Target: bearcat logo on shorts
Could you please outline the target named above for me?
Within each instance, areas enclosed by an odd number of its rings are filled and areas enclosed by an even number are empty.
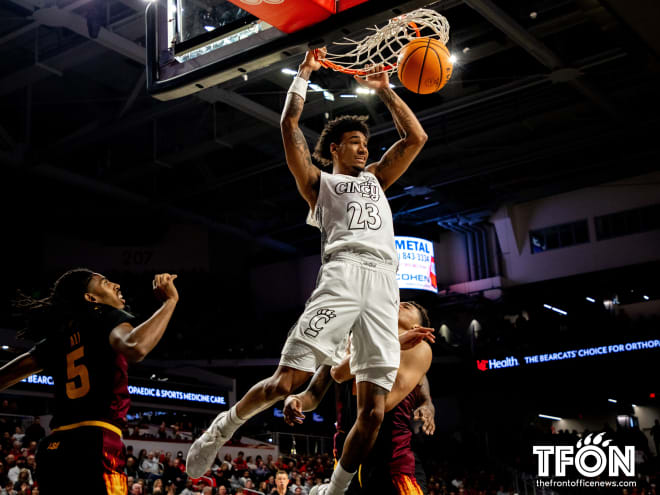
[[[47,448],[49,450],[55,450],[59,448],[60,442],[58,441],[56,442],[50,442]]]
[[[308,328],[304,330],[304,334],[310,337],[317,337],[320,331],[323,330],[325,324],[329,322],[331,319],[336,317],[336,312],[331,309],[322,308],[317,311],[316,315],[311,318],[308,325]]]
[[[347,193],[357,193],[366,198],[370,198],[374,201],[378,201],[379,197],[379,186],[370,178],[363,182],[352,181],[350,182],[339,182],[335,187],[335,192],[340,195]]]

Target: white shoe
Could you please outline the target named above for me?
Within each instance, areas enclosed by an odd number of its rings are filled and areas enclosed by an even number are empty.
[[[328,484],[324,484],[320,485],[316,485],[310,490],[309,495],[325,495],[328,491],[330,485]]]
[[[212,465],[217,455],[219,450],[231,437],[223,435],[219,425],[220,421],[228,414],[226,411],[219,414],[204,433],[192,444],[187,454],[186,467],[186,471],[191,478],[198,478],[205,474]]]

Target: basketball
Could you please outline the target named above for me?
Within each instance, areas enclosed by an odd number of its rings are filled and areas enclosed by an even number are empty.
[[[422,37],[414,39],[401,49],[398,58],[398,75],[401,82],[410,91],[420,94],[428,94],[436,92],[444,86],[451,76],[453,65],[450,60],[450,53],[444,44],[435,39]]]

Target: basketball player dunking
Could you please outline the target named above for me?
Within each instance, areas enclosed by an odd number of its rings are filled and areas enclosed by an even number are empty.
[[[398,258],[395,250],[392,214],[384,191],[404,173],[425,144],[427,137],[421,125],[409,107],[390,89],[388,76],[375,68],[358,84],[375,90],[390,111],[401,138],[375,163],[367,164],[369,130],[362,116],[343,116],[327,123],[316,146],[314,155],[323,165],[332,166],[332,173],[323,172],[312,163],[309,149],[298,123],[302,112],[309,76],[321,67],[312,52],[308,52],[290,88],[281,118],[281,128],[287,164],[295,179],[299,192],[311,207],[308,222],[321,230],[323,264],[316,288],[307,302],[304,313],[290,332],[283,349],[280,364],[274,374],[256,385],[231,409],[218,415],[204,434],[195,441],[188,454],[187,470],[192,477],[203,474],[211,465],[219,449],[245,421],[288,395],[304,383],[321,364],[336,364],[334,354],[347,332],[353,330],[350,370],[355,374],[357,383],[358,418],[346,439],[344,451],[329,485],[321,487],[319,494],[339,495],[346,490],[360,463],[372,447],[383,419],[386,395],[391,388],[397,373],[400,352],[397,330],[399,299],[396,277]]]

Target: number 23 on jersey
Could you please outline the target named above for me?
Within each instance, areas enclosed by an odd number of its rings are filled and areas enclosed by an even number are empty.
[[[364,230],[366,229],[377,230],[381,227],[382,222],[377,205],[373,203],[365,203],[363,207],[362,203],[352,201],[347,204],[347,211],[350,217],[349,220],[349,230]]]

